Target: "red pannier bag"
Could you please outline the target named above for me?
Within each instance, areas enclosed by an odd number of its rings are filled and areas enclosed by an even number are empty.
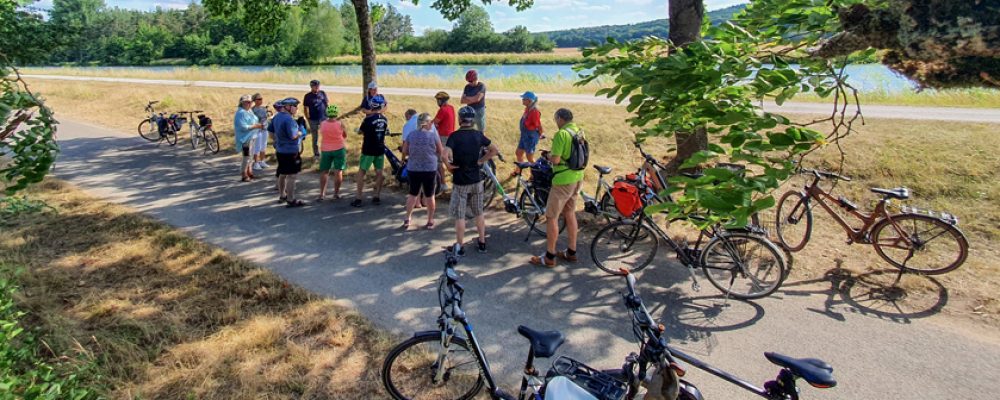
[[[643,206],[639,188],[634,184],[624,181],[618,181],[614,183],[611,191],[611,195],[614,200],[616,208],[621,215],[627,217],[633,217]]]

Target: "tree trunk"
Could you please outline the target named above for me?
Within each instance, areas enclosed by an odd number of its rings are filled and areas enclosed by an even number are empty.
[[[700,30],[704,15],[704,5],[702,0],[669,0],[668,5],[669,27],[669,39],[677,46],[683,46],[701,39]],[[675,132],[675,139],[677,146],[676,155],[666,166],[666,175],[675,175],[680,171],[679,167],[690,157],[699,151],[707,150],[708,140],[706,131],[704,127],[699,127],[693,132]]]
[[[362,70],[363,78],[362,93],[367,93],[367,85],[376,79],[376,58],[374,41],[373,36],[373,27],[371,22],[369,5],[367,0],[352,0],[358,25],[359,32],[362,63]]]

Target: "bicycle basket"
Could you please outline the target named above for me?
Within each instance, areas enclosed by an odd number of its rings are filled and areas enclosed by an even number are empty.
[[[614,200],[616,208],[621,215],[630,218],[636,215],[643,207],[642,199],[639,187],[628,181],[616,181],[611,190],[611,195]]]
[[[554,361],[551,369],[547,375],[547,381],[559,376],[567,378],[581,388],[600,400],[620,400],[626,395],[626,383],[609,374],[594,369],[580,362],[565,356],[561,356]]]
[[[197,116],[198,120],[198,124],[203,127],[208,127],[212,125],[212,119],[202,114]]]

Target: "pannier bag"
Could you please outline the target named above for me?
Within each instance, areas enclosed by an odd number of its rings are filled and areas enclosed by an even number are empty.
[[[161,117],[156,120],[157,124],[157,128],[160,135],[165,135],[168,131],[170,127],[167,125],[171,122],[166,118]]]
[[[549,163],[543,159],[541,159],[531,167],[531,181],[533,186],[537,188],[550,188],[552,183],[553,175],[553,171],[550,163]]]
[[[203,127],[208,127],[212,125],[212,119],[202,114],[197,116],[198,120],[198,124]]]
[[[639,188],[635,185],[626,181],[618,181],[614,183],[611,191],[611,195],[614,200],[616,208],[621,215],[627,217],[633,217],[643,206]]]

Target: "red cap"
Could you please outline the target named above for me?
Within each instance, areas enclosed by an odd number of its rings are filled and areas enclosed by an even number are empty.
[[[466,74],[465,78],[467,82],[473,82],[478,80],[478,74],[476,70],[469,70]]]

